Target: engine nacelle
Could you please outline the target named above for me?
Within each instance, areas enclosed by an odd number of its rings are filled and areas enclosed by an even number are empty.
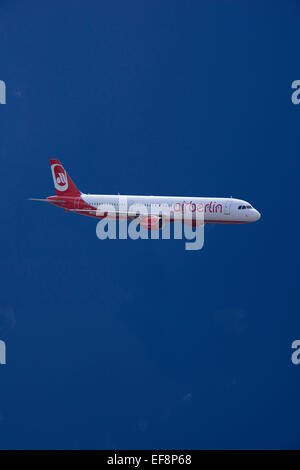
[[[195,227],[199,227],[204,225],[204,222],[201,220],[197,220],[189,218],[185,219],[184,220],[184,224],[188,226]]]
[[[140,224],[141,226],[142,227],[149,230],[161,230],[163,227],[164,223],[161,217],[155,216],[150,216],[148,217],[143,217]]]

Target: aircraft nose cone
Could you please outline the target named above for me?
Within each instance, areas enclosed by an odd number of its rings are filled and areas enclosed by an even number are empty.
[[[261,216],[260,212],[256,210],[256,220],[258,220],[262,217]]]

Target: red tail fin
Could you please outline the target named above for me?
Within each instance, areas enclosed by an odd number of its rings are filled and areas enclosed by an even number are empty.
[[[74,196],[78,196],[81,194],[63,167],[58,159],[50,159],[50,163],[54,184],[56,191],[56,195]]]

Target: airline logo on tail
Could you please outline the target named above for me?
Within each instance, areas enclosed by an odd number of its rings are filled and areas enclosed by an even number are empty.
[[[67,175],[63,167],[59,164],[52,164],[51,167],[55,188],[59,191],[63,192],[67,190],[68,188],[68,180]]]

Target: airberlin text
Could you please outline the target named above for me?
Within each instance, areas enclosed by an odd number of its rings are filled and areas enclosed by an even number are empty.
[[[197,211],[197,212],[202,213],[202,212],[217,213],[222,213],[222,208],[223,210],[222,204],[218,204],[215,202],[211,201],[211,202],[204,205],[203,203],[194,203],[193,201],[187,202],[183,201],[183,203],[178,202],[174,204],[174,211],[178,212],[182,212],[189,211],[193,213]]]

